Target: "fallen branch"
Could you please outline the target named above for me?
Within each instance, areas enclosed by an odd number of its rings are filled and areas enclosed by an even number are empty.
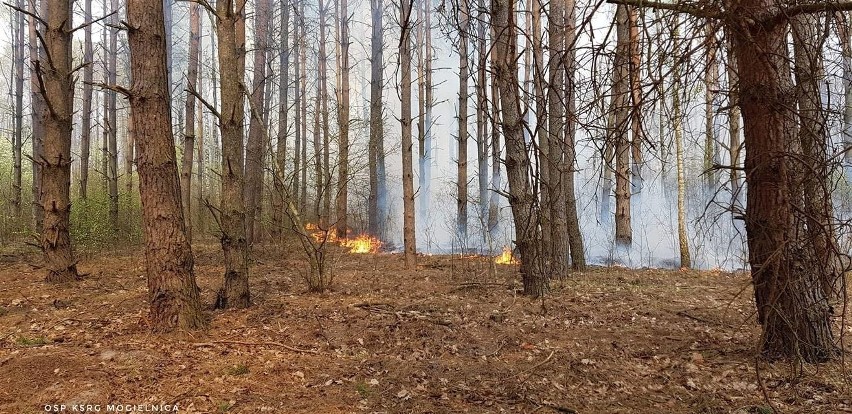
[[[234,345],[257,346],[270,346],[279,347],[293,352],[313,354],[319,354],[318,351],[310,349],[305,349],[292,346],[277,342],[260,342],[262,343],[235,341],[220,340],[210,342],[196,343],[192,344],[196,347],[211,347],[217,345]]]

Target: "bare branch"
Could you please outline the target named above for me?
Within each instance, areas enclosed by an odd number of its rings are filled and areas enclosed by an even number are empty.
[[[677,2],[675,3],[667,3],[656,1],[634,0],[606,0],[607,3],[640,7],[641,8],[649,8],[661,10],[667,10],[676,12],[689,14],[696,17],[715,19],[719,19],[724,17],[724,12],[717,10],[712,10],[701,7],[694,4]]]
[[[92,21],[81,25],[71,29],[69,33],[72,33],[76,31],[87,27],[106,19],[116,14],[118,12],[114,11],[110,13]]]
[[[110,85],[105,83],[91,82],[84,82],[84,84],[87,84],[104,89],[116,92],[120,94],[129,99],[133,96],[131,91],[121,86],[117,85]]]

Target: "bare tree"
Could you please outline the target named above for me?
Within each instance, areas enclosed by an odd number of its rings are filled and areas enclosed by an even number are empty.
[[[250,119],[249,134],[246,151],[244,200],[246,205],[246,237],[249,247],[254,242],[257,229],[256,221],[262,207],[263,182],[265,154],[265,146],[262,130],[264,122],[261,116],[266,113],[266,101],[264,97],[266,85],[266,68],[271,4],[269,0],[257,0],[255,4],[254,23],[253,76],[250,97],[257,111],[255,116]]]
[[[370,192],[368,202],[369,232],[382,240],[385,236],[383,231],[386,205],[386,186],[384,174],[384,137],[382,92],[384,83],[383,74],[384,65],[383,58],[383,52],[384,42],[383,38],[382,15],[384,9],[382,0],[371,0],[371,53],[370,104],[370,132],[368,148],[368,161]]]
[[[188,54],[187,85],[188,92],[186,96],[184,110],[184,129],[182,162],[180,178],[181,188],[181,198],[187,238],[191,243],[193,231],[192,221],[191,196],[193,161],[196,135],[195,134],[195,120],[196,108],[194,92],[198,90],[197,85],[199,76],[200,38],[200,5],[196,3],[189,4],[190,12],[190,45]]]
[[[92,0],[84,0],[84,23],[86,26],[84,29],[84,49],[83,62],[86,66],[83,69],[83,89],[81,123],[80,162],[80,197],[86,200],[88,189],[89,165],[91,138],[92,101],[93,91],[92,85],[94,70],[94,58],[92,38]]]
[[[459,38],[458,42],[459,62],[458,122],[457,139],[458,150],[457,169],[457,192],[456,196],[457,208],[457,237],[464,243],[467,238],[468,215],[467,211],[468,199],[467,149],[468,129],[468,80],[470,76],[468,55],[470,10],[469,9],[468,0],[458,0],[458,28]]]
[[[616,13],[616,28],[617,42],[614,64],[613,91],[614,129],[609,144],[614,147],[615,161],[615,179],[616,183],[615,196],[616,203],[615,220],[615,239],[617,244],[624,246],[630,246],[632,242],[632,234],[630,198],[630,142],[628,138],[628,134],[630,103],[629,78],[630,56],[630,13],[628,6],[618,5]]]
[[[289,133],[289,92],[290,78],[289,74],[290,56],[290,3],[287,1],[282,3],[280,13],[280,23],[281,51],[279,55],[279,65],[280,77],[278,90],[280,102],[278,114],[277,140],[275,154],[275,167],[273,177],[274,188],[272,206],[272,226],[273,238],[277,240],[282,236],[284,214],[284,204],[287,150],[287,141]],[[296,155],[300,150],[301,142],[298,128],[296,128]],[[300,115],[298,104],[299,95],[296,87],[296,115],[297,123]],[[298,177],[296,173],[296,167],[293,176]]]
[[[11,203],[12,215],[16,218],[20,218],[22,214],[22,171],[23,121],[24,69],[24,60],[26,44],[24,40],[24,14],[20,12],[14,15],[13,26],[13,41],[14,91],[14,103],[12,141],[13,162],[12,185],[12,198]],[[16,5],[19,10],[24,10],[24,0],[18,0]]]
[[[340,74],[340,84],[338,102],[339,149],[337,194],[336,203],[336,223],[335,227],[339,238],[345,238],[348,227],[348,220],[347,216],[348,204],[349,158],[350,91],[349,78],[349,13],[347,0],[340,0],[340,6],[339,26],[340,34],[338,41],[340,60],[338,70]]]

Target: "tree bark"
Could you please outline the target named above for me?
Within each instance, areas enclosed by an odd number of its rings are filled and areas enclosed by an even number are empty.
[[[562,181],[565,165],[565,124],[564,120],[565,108],[564,84],[566,47],[565,40],[565,5],[563,0],[553,0],[550,4],[548,31],[548,46],[549,50],[548,73],[549,79],[547,91],[548,103],[546,137],[542,137],[540,147],[548,149],[548,154],[542,154],[541,159],[547,158],[546,165],[548,169],[546,176],[549,182],[543,183],[549,194],[549,203],[541,207],[549,210],[550,226],[543,224],[542,232],[550,232],[549,257],[550,268],[549,272],[552,277],[561,279],[567,276],[569,253],[565,187]]]
[[[705,119],[704,168],[705,186],[708,194],[713,194],[717,185],[718,180],[714,165],[719,163],[718,148],[715,127],[715,101],[719,85],[719,73],[717,55],[716,33],[712,22],[706,22],[704,27],[706,40],[705,71],[704,83],[705,89]]]
[[[186,237],[191,243],[193,232],[191,203],[192,197],[192,174],[195,143],[195,96],[191,93],[186,93],[184,112],[184,129],[182,163],[180,176],[181,194],[183,217],[185,221]],[[188,91],[198,91],[197,86],[200,50],[200,6],[196,3],[189,4],[190,12],[190,41],[188,57],[187,86]]]
[[[219,68],[228,68],[219,72],[221,98],[220,123],[222,147],[221,176],[222,183],[220,212],[221,238],[225,265],[224,286],[218,291],[215,308],[219,309],[232,308],[244,308],[250,306],[248,251],[246,236],[246,217],[244,200],[243,149],[244,111],[244,90],[242,81],[245,68],[245,23],[243,14],[246,0],[224,0],[216,3],[218,54]]]
[[[731,169],[730,170],[730,177],[732,196],[732,205],[739,205],[742,197],[742,184],[739,171],[740,162],[741,140],[741,126],[739,100],[739,77],[736,71],[737,63],[730,38],[732,35],[728,32],[726,35],[727,40],[726,47],[728,62],[726,71],[727,75],[728,89],[728,104],[730,108],[728,115],[729,139],[729,152]]]
[[[616,102],[613,109],[615,113],[613,135],[609,145],[614,145],[615,159],[615,179],[616,183],[615,196],[616,203],[615,220],[615,241],[618,246],[631,246],[632,240],[630,174],[630,142],[628,138],[628,132],[630,104],[629,78],[630,56],[630,22],[628,6],[618,5],[616,13],[616,23],[617,41],[614,65],[613,98]]]
[[[339,70],[340,76],[340,89],[338,105],[339,147],[337,193],[336,204],[336,228],[338,239],[347,237],[348,221],[348,194],[349,172],[349,154],[350,146],[349,137],[350,109],[349,54],[349,13],[347,0],[340,0],[340,36],[339,40],[340,60]]]
[[[458,42],[459,60],[458,122],[457,137],[458,152],[457,167],[457,193],[456,197],[457,207],[456,235],[461,243],[465,246],[467,238],[468,215],[467,210],[468,199],[467,148],[468,126],[468,80],[469,76],[468,49],[469,37],[468,33],[469,25],[469,8],[466,0],[459,0],[458,8],[458,24],[459,38]]]
[[[108,89],[106,98],[108,110],[107,116],[109,126],[106,143],[106,168],[104,172],[106,175],[109,200],[109,211],[110,223],[113,229],[118,230],[119,197],[118,192],[118,157],[117,134],[118,125],[117,106],[117,92]],[[109,19],[109,42],[107,54],[107,85],[117,85],[118,23],[119,25],[118,12],[121,6],[117,0],[110,0],[111,9],[116,12]]]
[[[47,282],[69,282],[79,278],[76,267],[69,230],[69,222],[71,206],[70,197],[70,179],[73,103],[73,84],[71,38],[71,1],[48,1],[46,7],[47,13],[41,17],[47,22],[43,35],[45,54],[49,59],[42,60],[36,65],[44,86],[43,92],[44,102],[43,114],[44,124],[43,155],[40,160],[42,169],[40,202],[43,207],[44,221],[41,236],[41,246],[44,253]]]
[[[268,33],[270,17],[270,0],[258,0],[255,4],[254,23],[255,27],[254,38],[252,91],[249,98],[253,103],[257,116],[252,116],[249,125],[249,133],[246,151],[245,174],[245,189],[244,197],[246,208],[246,237],[249,247],[254,242],[257,229],[256,221],[260,215],[262,204],[265,151],[263,128],[264,130],[264,122],[262,115],[266,113],[266,101],[264,97],[266,85],[266,69],[268,42]]]
[[[565,73],[565,94],[564,99],[566,107],[565,132],[561,146],[562,156],[559,168],[565,201],[565,205],[567,233],[572,267],[575,270],[584,270],[586,266],[584,245],[578,217],[575,189],[575,165],[576,159],[575,138],[578,119],[575,100],[576,46],[577,39],[576,26],[576,4],[574,0],[563,0],[565,4],[565,47],[566,51],[563,55],[563,66]]]
[[[843,144],[847,149],[852,147],[852,44],[850,44],[849,19],[849,12],[840,12],[836,14],[838,34],[841,47],[842,74],[843,80],[844,102],[842,117],[842,138]],[[847,150],[844,154],[844,170],[847,180],[852,182],[852,150]]]
[[[686,193],[686,185],[684,159],[683,124],[681,105],[681,81],[679,64],[675,60],[673,69],[671,96],[672,100],[672,128],[674,135],[677,183],[677,207],[678,241],[680,261],[680,268],[692,268],[686,219],[686,207],[685,203]],[[672,37],[676,45],[683,41],[679,37],[679,29],[680,19],[676,16],[672,24]],[[674,56],[677,56],[677,48]]]
[[[39,80],[41,75],[42,65],[47,64],[40,61],[44,51],[43,46],[38,39],[38,32],[43,29],[36,19],[31,17],[28,21],[28,51],[30,64],[30,80],[32,132],[32,169],[33,173],[32,188],[32,221],[33,232],[37,234],[43,234],[44,211],[41,199],[43,160],[44,153],[43,144],[45,129],[46,103],[44,99],[45,93]],[[37,8],[38,2],[34,0],[28,2],[28,12],[33,15],[38,13]],[[42,18],[47,18],[46,0],[42,0]]]
[[[416,265],[415,215],[413,177],[413,156],[412,151],[413,147],[411,125],[412,121],[411,108],[411,50],[412,8],[413,0],[401,0],[400,15],[401,28],[399,52],[400,75],[401,115],[400,119],[401,127],[403,203],[403,224],[404,256],[406,269],[413,269]]]
[[[283,233],[285,216],[284,206],[286,177],[287,141],[289,134],[289,86],[290,82],[289,69],[291,52],[289,42],[290,4],[288,0],[282,4],[280,14],[280,22],[281,50],[279,58],[279,70],[281,75],[278,92],[280,101],[278,115],[277,141],[275,155],[275,167],[273,177],[274,190],[272,204],[272,235],[275,240],[280,240]],[[296,88],[296,102],[297,122],[299,117],[298,98],[298,88]],[[299,134],[297,129],[296,154],[300,149]]]
[[[481,225],[487,223],[489,203],[489,173],[488,162],[490,154],[488,150],[490,135],[488,129],[489,124],[488,83],[487,78],[488,54],[486,38],[487,34],[487,8],[483,6],[484,0],[477,5],[479,10],[476,40],[478,57],[475,87],[476,93],[476,119],[477,131],[476,135],[477,151],[477,171],[479,198],[478,202],[479,210],[478,219]],[[488,232],[481,230],[483,246],[487,240]]]
[[[127,4],[128,37],[131,54],[131,75],[134,80],[130,100],[133,121],[139,149],[138,168],[146,247],[146,271],[148,278],[150,321],[153,331],[170,331],[176,329],[197,329],[205,326],[193,270],[193,257],[182,214],[181,201],[171,120],[164,23],[162,0],[129,0]]]
[[[760,22],[762,11],[773,9],[772,0],[743,0],[734,12],[743,17],[732,30],[740,80],[740,103],[744,121],[745,141],[745,169],[748,186],[746,220],[749,254],[759,322],[763,325],[762,343],[763,354],[769,358],[786,357],[812,362],[826,361],[836,355],[832,334],[828,306],[816,269],[814,246],[797,230],[803,222],[795,208],[794,177],[787,159],[795,139],[794,116],[789,112],[795,105],[795,97],[787,61],[787,24],[748,24],[744,21]]]
[[[91,24],[92,20],[92,0],[84,0],[84,24],[87,24],[84,30],[84,53],[83,58],[85,66],[83,70],[83,86],[81,128],[80,159],[80,198],[86,200],[88,193],[89,164],[91,141],[92,100],[93,90],[92,86],[94,70],[94,58],[92,38],[92,28]]]
[[[13,30],[14,80],[14,106],[12,140],[13,161],[11,209],[14,219],[20,219],[22,212],[22,171],[23,121],[24,69],[24,60],[26,44],[24,40],[24,14],[20,12],[14,13]],[[16,5],[19,9],[25,10],[24,0],[18,0]]]
[[[540,264],[540,240],[538,214],[530,180],[530,163],[527,146],[524,140],[523,125],[518,87],[518,72],[516,68],[517,55],[517,28],[515,20],[515,0],[491,0],[491,21],[494,38],[494,45],[492,51],[494,55],[494,80],[497,84],[500,97],[503,136],[505,136],[507,152],[506,165],[509,188],[509,200],[514,220],[516,245],[521,258],[520,272],[523,280],[524,294],[535,297],[543,295],[549,291],[549,281]]]
[[[384,215],[385,207],[383,203],[384,199],[384,186],[382,172],[382,167],[384,155],[383,148],[383,104],[382,100],[383,78],[383,45],[384,47],[382,24],[383,0],[371,0],[371,62],[370,95],[370,132],[368,150],[368,164],[370,192],[368,202],[369,221],[368,225],[369,233],[383,240]]]

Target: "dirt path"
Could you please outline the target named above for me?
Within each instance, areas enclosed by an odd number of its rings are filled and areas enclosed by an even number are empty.
[[[109,404],[177,406],[180,413],[343,413],[356,412],[419,413],[482,412],[675,413],[770,413],[756,378],[754,351],[758,335],[747,274],[597,268],[554,284],[554,294],[541,302],[518,296],[513,266],[499,266],[496,275],[488,275],[488,259],[439,256],[422,256],[417,271],[404,271],[401,256],[336,254],[334,291],[323,295],[306,294],[299,271],[307,266],[296,253],[281,253],[270,247],[253,267],[251,284],[255,306],[244,311],[210,312],[209,331],[172,337],[149,334],[146,324],[146,287],[142,255],[134,250],[87,258],[79,267],[90,275],[79,284],[59,287],[42,284],[42,274],[20,261],[0,262],[0,413],[44,413],[46,404],[66,404],[65,412],[72,412],[72,404],[94,404],[105,413]],[[781,412],[814,413],[852,412],[852,383],[839,364],[806,367],[808,376],[793,378],[788,365],[760,368],[766,391]],[[216,244],[196,246],[196,269],[205,303],[211,304],[222,273]]]

